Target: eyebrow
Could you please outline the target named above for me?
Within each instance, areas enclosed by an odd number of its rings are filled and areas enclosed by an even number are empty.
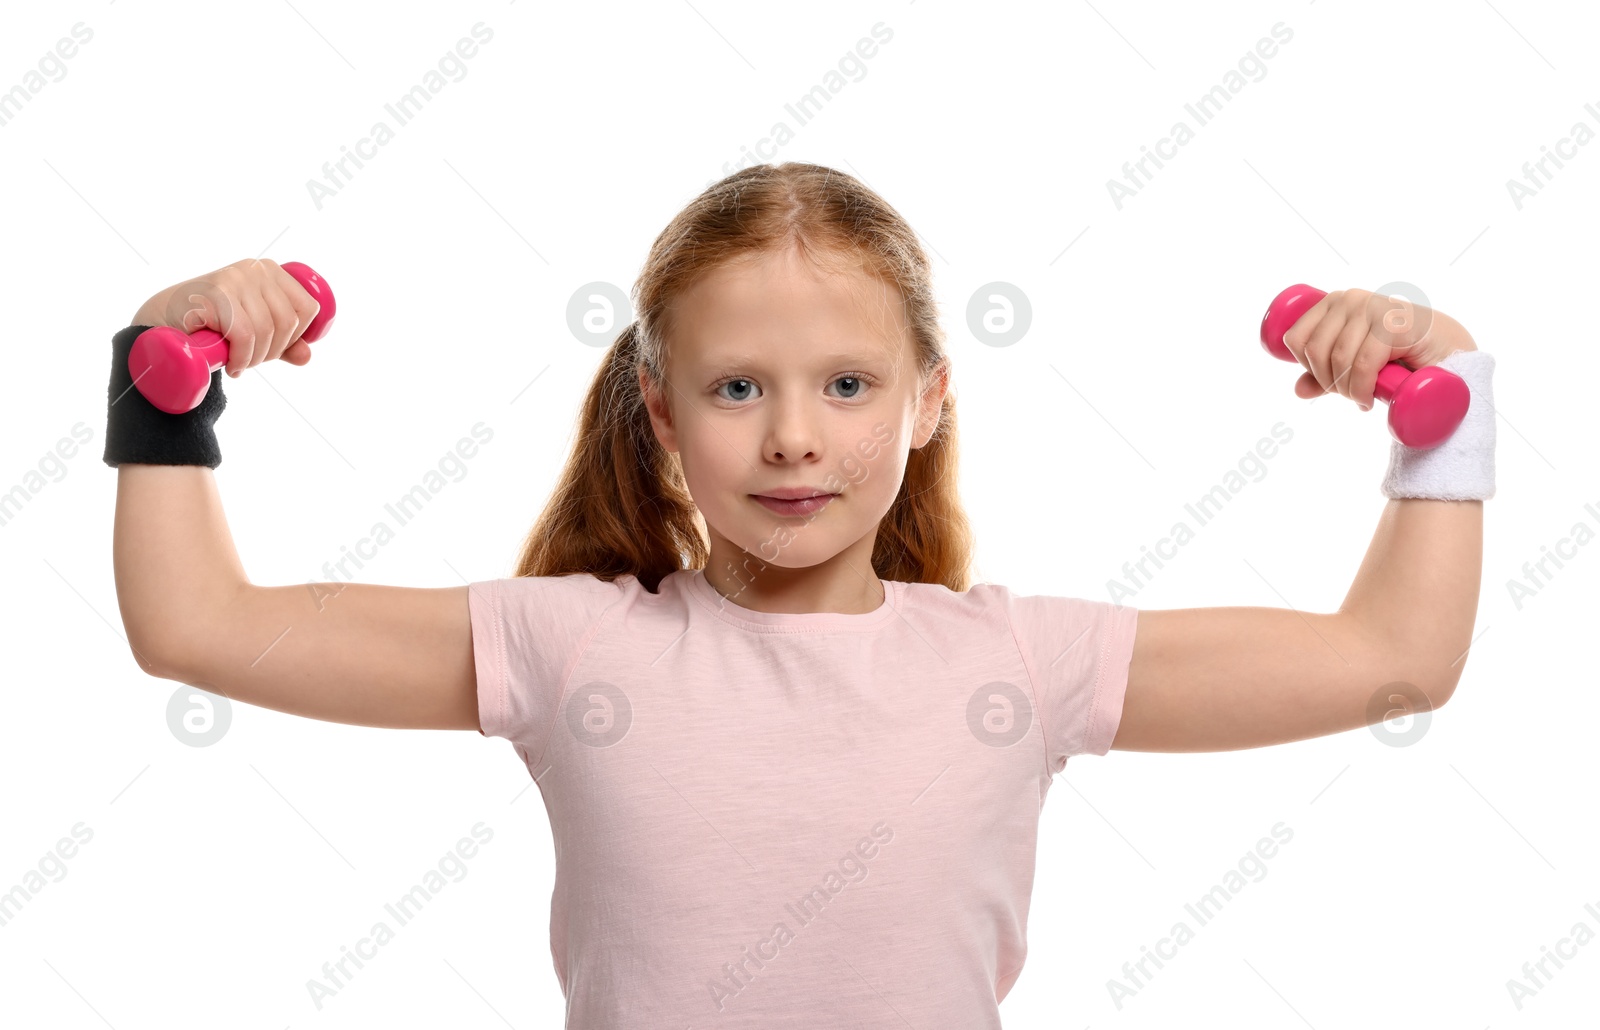
[[[749,355],[738,354],[727,356],[714,356],[701,361],[701,366],[722,370],[761,365],[762,359]],[[816,359],[820,363],[830,365],[863,364],[883,364],[889,361],[887,355],[877,354],[832,354],[824,355]]]

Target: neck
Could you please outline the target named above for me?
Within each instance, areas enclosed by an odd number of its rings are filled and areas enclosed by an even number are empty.
[[[820,613],[867,614],[879,608],[886,599],[886,588],[871,567],[869,550],[862,555],[853,547],[817,565],[795,568],[777,566],[734,546],[731,557],[714,547],[704,573],[707,582],[731,604],[759,612],[790,614]]]

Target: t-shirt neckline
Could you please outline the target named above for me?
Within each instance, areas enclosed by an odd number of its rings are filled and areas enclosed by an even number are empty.
[[[688,591],[712,614],[729,623],[758,631],[779,632],[859,630],[874,628],[894,616],[900,607],[902,583],[892,580],[880,580],[884,588],[884,597],[878,608],[866,613],[769,613],[746,608],[722,596],[707,580],[702,569],[688,570]]]

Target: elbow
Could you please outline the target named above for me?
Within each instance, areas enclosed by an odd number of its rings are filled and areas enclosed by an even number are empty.
[[[1448,648],[1449,658],[1442,651],[1429,665],[1428,670],[1419,673],[1418,681],[1434,709],[1441,707],[1451,699],[1464,672],[1470,651],[1470,643],[1466,649],[1458,650],[1453,646]]]
[[[1454,693],[1461,674],[1461,666],[1459,663],[1443,677],[1436,680],[1424,688],[1431,707],[1435,709],[1442,707],[1450,700]]]
[[[1391,664],[1389,674],[1383,676],[1380,686],[1365,697],[1367,725],[1372,726],[1402,717],[1436,710],[1444,706],[1452,697],[1459,675],[1454,672],[1443,677],[1435,670],[1419,670],[1414,665],[1396,667]]]
[[[122,617],[121,634],[135,664],[142,673],[159,678],[173,678],[169,656],[168,638],[172,635],[162,631],[165,621],[160,614],[151,611],[148,606],[133,605],[119,593],[119,602]]]
[[[131,634],[127,639],[130,652],[139,670],[153,677],[169,679],[177,678],[172,665],[166,658],[164,653],[145,638],[134,638]]]
[[[1383,686],[1377,694],[1399,704],[1398,692],[1405,694],[1406,707],[1436,709],[1443,707],[1453,696],[1466,664],[1469,655],[1452,642],[1420,642],[1415,639],[1397,641],[1391,637],[1372,644],[1364,654],[1367,667],[1383,676]]]
[[[1340,610],[1346,621],[1335,625],[1348,626],[1352,662],[1382,684],[1370,699],[1375,709],[1381,708],[1380,702],[1391,702],[1406,709],[1439,709],[1450,701],[1464,672],[1473,643],[1471,616],[1458,624],[1444,624],[1449,620],[1424,617],[1402,626],[1390,621],[1367,617],[1364,613]]]
[[[1460,677],[1460,665],[1441,673],[1435,668],[1425,672],[1412,669],[1388,685],[1392,688],[1403,684],[1410,703],[1416,707],[1430,711],[1442,708],[1452,697]]]

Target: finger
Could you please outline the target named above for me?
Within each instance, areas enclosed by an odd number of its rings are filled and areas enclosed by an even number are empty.
[[[250,362],[251,367],[274,358],[294,340],[296,336],[284,334],[293,331],[294,325],[286,324],[286,315],[292,320],[292,309],[286,301],[277,297],[276,275],[280,272],[279,265],[270,259],[254,258],[239,262],[240,266],[250,274],[258,289],[267,314],[268,322],[258,327],[260,334]]]
[[[320,304],[305,288],[302,284],[281,267],[273,264],[276,273],[273,278],[285,297],[292,306],[298,321],[298,328],[294,340],[307,329],[320,311]]]
[[[266,277],[261,290],[274,319],[274,334],[272,344],[262,360],[275,360],[296,341],[309,325],[316,308],[314,301],[309,305],[313,310],[307,312],[303,299],[308,296],[302,286],[278,264],[270,259],[259,259],[258,264]]]
[[[1320,321],[1313,331],[1305,346],[1305,356],[1308,369],[1314,376],[1325,394],[1332,388],[1334,375],[1330,370],[1330,353],[1338,334],[1343,330],[1347,320],[1347,313],[1343,308],[1335,306],[1325,318]]]
[[[226,335],[229,341],[228,374],[236,378],[254,363],[253,358],[257,349],[264,350],[270,344],[271,316],[258,290],[246,287],[235,297],[234,308],[238,313],[234,320],[234,325]]]
[[[1338,335],[1329,353],[1329,366],[1333,376],[1332,387],[1342,395],[1350,397],[1350,375],[1356,356],[1369,336],[1369,327],[1366,319],[1357,314],[1350,317]]]
[[[252,365],[276,359],[294,342],[298,339],[302,328],[290,298],[276,284],[268,283],[263,290],[263,298],[271,315],[273,326],[272,340],[265,354],[257,353]]]
[[[311,345],[300,338],[283,352],[281,359],[293,365],[304,365],[310,361],[312,353]]]
[[[1307,399],[1313,398],[1323,395],[1323,391],[1314,376],[1309,372],[1304,372],[1296,382],[1294,387],[1296,396]]]
[[[1350,375],[1350,389],[1349,396],[1359,404],[1363,410],[1369,410],[1375,405],[1375,391],[1378,375],[1390,359],[1391,349],[1379,339],[1370,335],[1355,358]]]
[[[1311,367],[1304,354],[1305,345],[1316,328],[1333,308],[1329,298],[1333,295],[1327,295],[1299,317],[1291,327],[1284,332],[1282,339],[1284,345],[1308,372]]]

